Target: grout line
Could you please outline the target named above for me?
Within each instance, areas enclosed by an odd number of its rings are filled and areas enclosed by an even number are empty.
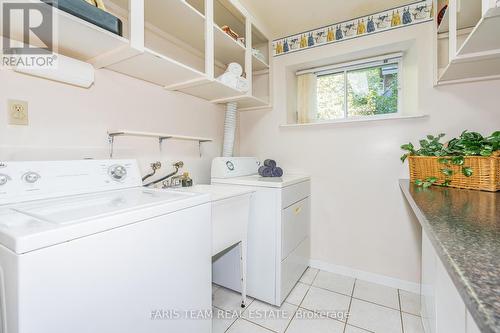
[[[375,332],[362,327],[360,327],[356,325],[349,324],[348,326],[354,327],[359,329],[363,331],[365,331],[369,333],[375,333]]]
[[[306,283],[307,288],[306,292],[299,302],[299,304],[295,306],[299,306],[301,305],[309,291],[311,287],[311,285],[307,285]]]
[[[394,311],[401,312],[400,310],[396,309],[386,305],[381,304],[371,301],[363,299],[357,297],[353,297],[353,299],[354,299],[365,302],[380,306]]]
[[[309,285],[307,290],[304,296],[298,306],[300,308],[302,308],[302,305],[305,299],[309,293],[310,290],[312,286],[310,285]]]
[[[307,269],[306,269],[300,278],[298,282],[300,282],[307,285],[311,286],[315,280],[319,272],[319,268],[318,270],[312,279],[310,283],[303,281],[302,280],[303,277],[305,273],[311,270],[316,268],[307,267],[309,268]]]
[[[402,305],[400,291],[401,290],[397,289],[398,301],[399,307],[399,311],[402,312]]]
[[[263,328],[270,331],[274,333],[280,333],[271,329],[266,327],[258,323],[253,321],[249,318],[246,318],[242,316],[237,319],[241,319],[246,321]],[[296,305],[289,303],[285,301],[282,305],[287,304],[296,308],[293,313],[293,314],[290,318],[288,323],[285,329],[286,332],[286,330],[295,316],[299,307]],[[275,309],[278,311],[282,308],[280,307]],[[273,304],[272,307],[275,307]],[[247,308],[249,307],[248,305]]]
[[[402,312],[401,299],[400,290],[398,289],[397,291],[398,295],[398,299],[400,311],[400,315],[401,327],[402,333],[404,333],[405,329],[404,331],[403,319]]]
[[[352,294],[346,294],[336,291],[322,287],[316,285],[312,285],[310,286],[318,289],[320,289],[331,292],[341,295],[347,296],[348,297],[352,297]]]
[[[311,285],[305,284],[305,283],[303,284],[307,286],[307,288],[306,292],[302,298],[301,302],[300,300],[298,307],[296,304],[297,308],[294,314],[294,315],[290,321],[285,329],[284,333],[286,333],[286,332],[291,324],[291,323],[294,319],[296,316],[298,311],[304,308],[301,308],[301,306],[304,300],[309,292]],[[319,274],[319,269],[318,272]],[[314,283],[314,278],[313,281]]]
[[[224,333],[228,332],[231,327],[237,322],[239,318],[236,318],[228,327],[224,332]]]
[[[300,307],[297,307],[297,308],[294,313],[292,317],[288,323],[284,331],[283,332],[283,333],[287,333],[286,332],[294,319],[296,317],[298,310],[299,312]],[[289,302],[288,304],[290,304]],[[295,304],[294,306],[296,306]]]
[[[346,321],[345,320],[344,331],[342,332],[346,333],[345,332],[347,329],[347,327],[350,315],[350,311],[351,309],[354,292],[356,285],[357,279],[355,279],[353,285],[352,289],[351,294],[350,300],[347,312],[347,316],[348,314]]]
[[[265,327],[261,325],[251,321],[247,319],[242,317],[243,318],[238,318],[245,321],[247,321],[247,322],[260,327],[266,330],[274,333],[279,333],[275,331]]]
[[[312,278],[311,287],[313,285],[318,275],[319,275],[320,269],[317,269],[317,271],[313,279]]]
[[[299,309],[306,310],[306,311],[314,313],[325,319],[327,319],[339,322],[343,324],[347,323],[346,322],[339,320],[335,318],[330,317],[327,315],[325,315],[320,312],[319,311],[306,308],[302,307],[299,307]]]
[[[421,314],[416,314],[409,312],[405,311],[401,311],[402,313],[410,315],[417,317],[421,317],[420,318],[422,317]]]

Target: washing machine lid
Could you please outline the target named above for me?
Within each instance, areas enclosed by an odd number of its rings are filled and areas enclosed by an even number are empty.
[[[212,184],[224,184],[241,185],[258,187],[281,188],[289,186],[306,181],[310,180],[310,177],[306,175],[292,174],[286,174],[281,177],[262,177],[259,175],[254,175],[238,177],[228,178],[212,178]]]
[[[138,187],[127,189],[64,197],[55,199],[45,199],[0,207],[0,243],[17,253],[22,253],[119,227],[178,210],[208,202],[210,196],[197,193],[193,193],[147,189]]]

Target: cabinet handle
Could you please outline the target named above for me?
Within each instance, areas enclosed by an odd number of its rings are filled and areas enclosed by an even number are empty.
[[[302,206],[298,206],[300,207],[296,207],[294,210],[295,215],[296,215],[300,214],[302,210]]]

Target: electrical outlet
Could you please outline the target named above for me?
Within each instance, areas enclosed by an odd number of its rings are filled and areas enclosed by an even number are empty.
[[[16,100],[8,100],[8,123],[11,125],[21,125],[28,126],[28,102],[24,101]]]

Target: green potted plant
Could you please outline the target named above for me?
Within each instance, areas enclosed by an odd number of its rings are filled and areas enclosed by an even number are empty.
[[[460,188],[494,191],[500,190],[500,143],[500,131],[497,131],[486,137],[476,132],[470,132],[466,130],[458,137],[452,139],[446,143],[442,143],[441,139],[446,135],[442,133],[436,136],[430,135],[419,141],[420,147],[418,148],[411,142],[400,147],[407,152],[400,157],[402,162],[409,161],[410,171],[410,180],[419,186],[426,187],[433,185],[449,186]]]

